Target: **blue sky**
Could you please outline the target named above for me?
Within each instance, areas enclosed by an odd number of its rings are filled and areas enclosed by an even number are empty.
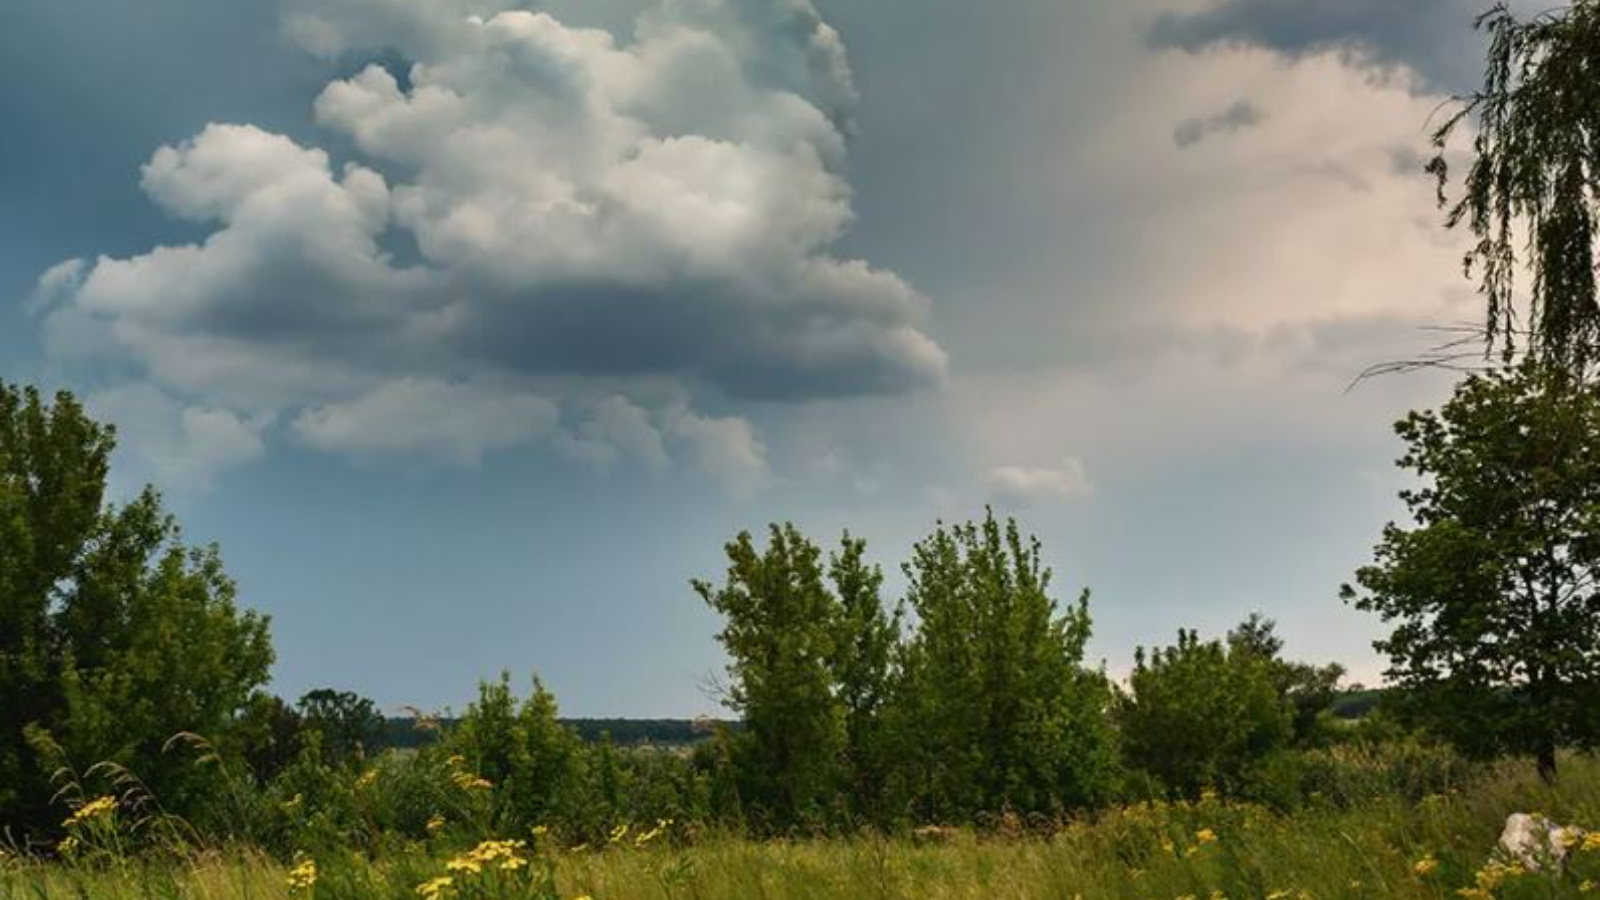
[[[391,706],[461,707],[482,675],[539,672],[573,715],[688,715],[716,711],[703,686],[720,665],[712,619],[687,582],[720,573],[720,545],[739,530],[791,519],[827,543],[849,527],[890,571],[932,523],[999,508],[1040,534],[1063,596],[1092,587],[1096,655],[1114,671],[1182,625],[1217,633],[1255,609],[1278,618],[1291,653],[1376,678],[1375,626],[1335,598],[1397,507],[1393,418],[1442,397],[1446,380],[1419,374],[1346,387],[1362,368],[1427,348],[1421,326],[1476,318],[1475,302],[1419,169],[1430,113],[1448,93],[1469,87],[1479,53],[1467,0],[1138,0],[1009,0],[991,5],[939,0],[561,0],[149,0],[20,0],[0,12],[0,377],[74,389],[121,432],[116,488],[160,485],[195,541],[219,541],[246,603],[273,616],[279,691],[350,687]]]

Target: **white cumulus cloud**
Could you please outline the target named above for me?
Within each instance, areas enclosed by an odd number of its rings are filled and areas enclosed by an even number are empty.
[[[1076,459],[1067,459],[1056,467],[1001,466],[992,468],[985,472],[982,479],[984,485],[994,500],[1005,505],[1020,506],[1068,501],[1092,493],[1093,487],[1083,463]]]

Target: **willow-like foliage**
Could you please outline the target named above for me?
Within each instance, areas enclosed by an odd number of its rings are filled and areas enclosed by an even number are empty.
[[[1600,303],[1596,297],[1595,256],[1596,206],[1600,191],[1600,1],[1579,0],[1566,8],[1520,20],[1502,3],[1487,11],[1475,23],[1489,38],[1483,90],[1465,98],[1432,137],[1437,153],[1427,168],[1438,179],[1439,199],[1451,228],[1465,225],[1478,240],[1465,257],[1467,276],[1476,278],[1487,303],[1487,343],[1490,356],[1498,352],[1507,361],[1522,352],[1580,373],[1591,374],[1600,358]],[[1450,198],[1450,170],[1445,158],[1453,137],[1465,125],[1473,131],[1473,159],[1460,198]],[[1531,277],[1524,288],[1517,279],[1523,267]]]

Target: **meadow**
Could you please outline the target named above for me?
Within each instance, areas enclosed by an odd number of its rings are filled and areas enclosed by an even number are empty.
[[[1557,780],[1546,785],[1528,764],[1508,761],[1474,768],[1461,783],[1410,801],[1392,793],[1348,805],[1317,798],[1293,813],[1209,795],[1193,801],[1137,803],[1050,825],[1001,819],[985,827],[762,841],[671,823],[617,827],[608,840],[570,846],[537,826],[524,834],[473,833],[469,828],[440,827],[425,840],[389,842],[364,850],[329,845],[283,861],[243,846],[170,843],[162,851],[125,852],[119,813],[81,806],[70,829],[78,840],[68,857],[50,860],[11,853],[0,862],[0,895],[9,900],[266,900],[283,897],[322,900],[679,900],[975,900],[991,898],[1061,898],[1065,900],[1368,900],[1372,898],[1449,898],[1462,900],[1572,898],[1589,895],[1600,880],[1600,837],[1573,836],[1570,864],[1538,871],[1496,862],[1493,850],[1507,814],[1536,810],[1562,825],[1600,826],[1600,761],[1577,756],[1564,760]]]

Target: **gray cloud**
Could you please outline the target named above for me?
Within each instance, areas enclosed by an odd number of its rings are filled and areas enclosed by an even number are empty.
[[[1241,99],[1220,113],[1207,117],[1196,117],[1184,120],[1174,129],[1173,138],[1176,145],[1181,148],[1192,147],[1212,136],[1229,134],[1255,127],[1265,119],[1263,113],[1248,101]]]
[[[285,31],[313,52],[335,57],[379,53],[412,62],[402,76],[376,63],[324,87],[314,104],[318,123],[352,144],[360,161],[336,165],[328,151],[252,124],[211,124],[190,140],[158,150],[144,167],[141,188],[170,216],[211,229],[201,240],[52,267],[39,282],[52,354],[99,364],[114,357],[168,394],[198,407],[280,419],[309,446],[363,457],[416,451],[455,462],[474,462],[485,452],[552,440],[590,459],[607,457],[597,444],[613,437],[625,456],[656,460],[635,416],[602,405],[593,426],[566,442],[552,435],[562,407],[629,390],[629,383],[673,383],[674,404],[696,394],[786,401],[910,392],[942,380],[946,354],[922,329],[928,301],[895,274],[832,252],[853,217],[844,160],[856,93],[841,41],[805,0],[667,2],[640,15],[630,42],[498,0],[335,0],[289,4]],[[740,417],[715,418],[683,409],[654,411],[655,426],[708,469],[749,485],[765,463],[759,440]],[[450,422],[443,444],[416,420]]]
[[[1486,5],[1482,0],[1221,0],[1210,7],[1194,13],[1166,12],[1156,18],[1145,35],[1150,46],[1159,49],[1181,49],[1192,53],[1219,46],[1242,45],[1263,47],[1293,58],[1327,52],[1338,52],[1355,62],[1386,73],[1405,68],[1420,78],[1419,89],[1458,92],[1470,89],[1482,75],[1482,42],[1470,24]]]

